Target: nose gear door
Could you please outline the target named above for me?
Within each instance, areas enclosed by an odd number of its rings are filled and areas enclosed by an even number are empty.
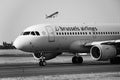
[[[54,31],[51,26],[46,26],[46,28],[48,35],[48,41],[51,42],[55,42],[55,36]]]

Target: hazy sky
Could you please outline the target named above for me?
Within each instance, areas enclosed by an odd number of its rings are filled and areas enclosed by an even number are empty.
[[[120,23],[120,0],[0,0],[0,43],[2,43],[4,41],[10,42],[14,40],[26,27],[37,24],[46,23]],[[61,12],[59,14],[56,18],[52,19],[45,19],[45,15],[48,14],[48,15],[56,11],[57,11]]]

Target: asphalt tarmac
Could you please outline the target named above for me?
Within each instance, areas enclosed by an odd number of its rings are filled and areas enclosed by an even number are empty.
[[[32,58],[34,57],[0,57],[0,78],[15,77],[26,77],[33,76],[46,75],[67,74],[76,74],[89,73],[87,74],[93,73],[110,72],[120,72],[120,65],[118,64],[114,64],[114,65],[109,63],[109,61],[103,61],[97,62],[99,61],[93,61],[90,57],[86,56],[83,56],[84,61],[83,64],[72,64],[71,60],[72,56],[60,56],[52,60],[48,61],[47,60],[47,65],[43,67],[41,67],[37,64],[39,63]],[[1,62],[4,61],[6,62]]]

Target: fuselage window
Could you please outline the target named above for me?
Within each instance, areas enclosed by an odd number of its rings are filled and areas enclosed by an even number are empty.
[[[82,35],[82,32],[79,33]]]
[[[108,34],[108,32],[105,33]]]
[[[84,31],[83,34],[84,36]]]
[[[66,35],[66,31],[64,34]]]
[[[72,34],[74,35],[74,31]]]
[[[62,32],[62,35],[64,35],[64,32]]]
[[[101,35],[101,32],[98,32],[99,35]]]
[[[91,35],[91,32],[88,33]]]
[[[117,34],[117,32],[114,33]]]
[[[112,35],[112,32],[109,33]]]
[[[114,31],[113,34],[115,34]]]
[[[98,34],[97,31],[96,34]]]
[[[95,32],[92,33],[95,34]]]
[[[77,35],[77,32],[75,32],[75,35]]]
[[[23,32],[23,35],[29,35],[31,33],[29,32]]]
[[[69,32],[67,32],[67,35],[69,35]]]
[[[58,35],[58,32],[56,32],[56,35]]]
[[[59,35],[61,35],[61,32],[59,32]]]

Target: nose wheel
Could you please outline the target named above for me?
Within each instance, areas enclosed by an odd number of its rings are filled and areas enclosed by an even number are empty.
[[[39,66],[46,66],[46,63],[45,58],[42,52],[41,55],[39,59]]]
[[[40,61],[39,64],[39,66],[45,66],[46,65],[46,61]]]

